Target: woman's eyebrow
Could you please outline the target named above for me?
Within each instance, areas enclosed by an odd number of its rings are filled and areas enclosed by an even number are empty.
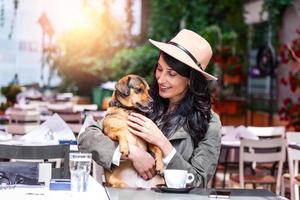
[[[170,71],[174,71],[171,67],[167,66],[167,70]],[[157,65],[160,67],[162,67],[162,66],[158,61]]]

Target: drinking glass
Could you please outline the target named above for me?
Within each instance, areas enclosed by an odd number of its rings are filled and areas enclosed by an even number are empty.
[[[71,191],[74,192],[86,192],[87,190],[88,182],[88,178],[90,173],[91,167],[92,154],[90,153],[81,153],[77,152],[79,153],[70,153],[69,163],[71,176]]]

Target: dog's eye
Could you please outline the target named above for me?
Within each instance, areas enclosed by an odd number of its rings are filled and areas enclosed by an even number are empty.
[[[135,92],[138,94],[142,92],[142,89],[140,88],[135,88]]]

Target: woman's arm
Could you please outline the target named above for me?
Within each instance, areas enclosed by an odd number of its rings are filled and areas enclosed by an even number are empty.
[[[101,126],[89,126],[91,127],[87,127],[85,131],[78,136],[78,147],[80,152],[87,152],[92,153],[93,159],[94,160],[100,165],[109,170],[112,168],[112,161],[114,152],[116,149],[118,145],[118,143],[112,140],[102,132]]]
[[[171,152],[173,148],[173,147],[169,140],[165,136],[162,132],[152,120],[138,113],[131,113],[128,118],[128,122],[127,123],[129,127],[129,131],[133,134],[137,136],[142,138],[149,143],[155,145],[161,149],[163,156],[164,157],[168,156]]]
[[[93,158],[98,164],[106,169],[111,170],[113,165],[112,164],[113,157],[118,145],[118,143],[112,140],[102,132],[102,127],[100,122],[99,126],[91,126],[86,129],[83,133],[79,135],[78,140],[78,147],[80,152],[88,152],[92,153]],[[141,177],[142,177],[146,180],[152,178],[155,174],[155,161],[153,157],[147,152],[135,146],[130,146],[130,153],[128,158],[121,158],[124,159],[128,159],[132,161],[134,167],[137,171]]]
[[[196,175],[193,184],[195,186],[207,187],[207,182],[211,179],[215,172],[218,161],[221,145],[221,135],[220,137],[221,124],[220,120],[217,114],[213,113],[212,119],[210,121],[208,130],[203,139],[199,142],[198,146],[194,149],[193,154],[189,162],[185,160],[179,152],[176,152],[175,156],[171,160],[168,165],[167,168],[183,169],[187,170],[195,175]]]

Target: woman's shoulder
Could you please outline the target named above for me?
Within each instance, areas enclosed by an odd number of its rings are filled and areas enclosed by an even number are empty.
[[[211,109],[211,114],[212,118],[211,116],[211,121],[216,121],[220,123],[221,125],[221,121],[220,118],[218,114],[212,110]]]
[[[222,126],[221,121],[218,114],[216,113],[212,110],[211,111],[211,119],[209,124],[208,131],[211,132],[219,133],[221,129]]]

